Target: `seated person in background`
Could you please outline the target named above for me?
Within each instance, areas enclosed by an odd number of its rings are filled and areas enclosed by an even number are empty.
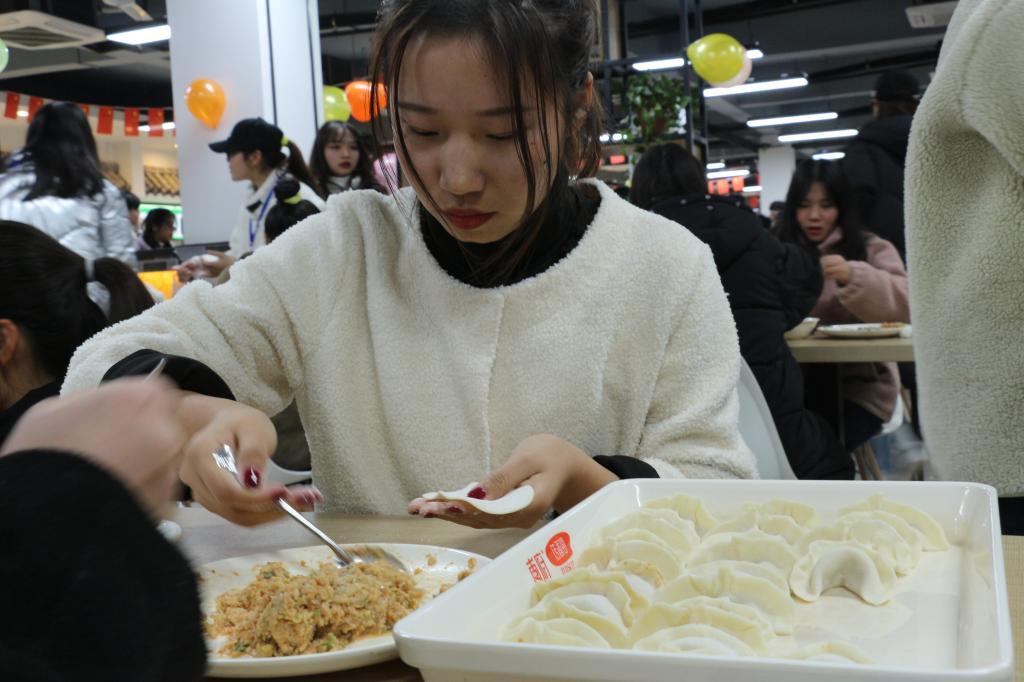
[[[825,284],[817,304],[810,313],[824,325],[863,322],[909,322],[907,274],[898,252],[891,243],[863,230],[857,220],[851,193],[841,166],[836,162],[808,160],[798,166],[787,194],[786,208],[778,235],[784,241],[818,248]],[[879,433],[882,424],[892,417],[900,390],[899,377],[895,363],[842,364],[843,415],[844,443],[849,452]],[[835,367],[829,365],[809,365],[804,368],[809,404],[839,426]]]
[[[57,394],[72,355],[81,343],[109,325],[133,317],[153,305],[152,299],[135,273],[120,261],[110,258],[87,261],[46,234],[30,226],[10,221],[0,221],[0,443],[29,407],[46,398]],[[88,282],[99,282],[109,291],[110,312],[108,317],[89,297],[86,291]]]
[[[42,402],[24,416],[0,450],[0,537],[4,538],[0,571],[0,601],[5,609],[0,624],[0,657],[4,679],[22,682],[190,682],[202,679],[206,656],[196,578],[183,555],[154,527],[177,482],[177,471],[188,435],[187,421],[174,416],[187,414],[186,396],[164,380],[126,379],[80,395]]]
[[[853,461],[842,449],[832,428],[822,417],[805,408],[801,370],[783,338],[784,332],[798,324],[816,304],[823,282],[817,256],[811,249],[794,244],[782,244],[761,227],[759,218],[735,199],[707,195],[704,167],[680,145],[666,144],[652,147],[639,159],[632,180],[631,202],[680,223],[710,247],[737,326],[741,353],[757,378],[793,470],[799,478],[853,478]]]
[[[106,377],[146,372],[168,354],[184,359],[183,372],[169,363],[164,373],[190,391],[199,377],[221,386],[220,400],[208,396],[207,428],[191,441],[180,473],[198,502],[235,522],[255,524],[281,518],[261,474],[275,443],[268,419],[295,398],[309,437],[315,484],[323,490],[325,510],[359,514],[417,513],[472,526],[531,527],[553,510],[564,512],[611,482],[630,477],[753,478],[757,465],[737,433],[737,382],[741,359],[733,320],[710,253],[685,229],[625,202],[592,176],[600,165],[599,137],[605,130],[588,65],[597,25],[595,2],[530,3],[399,0],[382,4],[370,82],[386,84],[402,115],[391,117],[399,157],[412,186],[389,196],[370,191],[347,192],[332,199],[330,209],[310,218],[233,267],[230,281],[219,288],[196,282],[145,315],[91,339],[79,353],[63,387],[65,393],[95,387]],[[498,498],[524,483],[533,486],[533,502],[515,514],[487,515],[464,503],[425,502],[419,495],[479,481],[481,497]],[[237,444],[238,464],[251,488],[243,489],[216,467],[210,453],[224,443]]]
[[[136,243],[137,250],[145,250],[172,247],[171,241],[175,230],[176,219],[174,213],[167,209],[157,208],[150,211],[144,220],[142,232]]]

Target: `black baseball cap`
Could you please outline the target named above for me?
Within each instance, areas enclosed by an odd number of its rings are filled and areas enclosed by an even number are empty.
[[[225,140],[208,144],[213,152],[232,154],[239,151],[249,152],[259,150],[267,154],[272,150],[279,150],[284,144],[284,134],[278,127],[258,117],[240,120],[233,128],[229,137]]]
[[[874,97],[876,100],[893,102],[906,101],[918,101],[920,97],[920,85],[916,77],[908,71],[898,70],[881,74],[876,81]]]

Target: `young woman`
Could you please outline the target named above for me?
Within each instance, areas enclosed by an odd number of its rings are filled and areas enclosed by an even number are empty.
[[[170,247],[175,228],[176,220],[175,215],[169,209],[157,208],[150,211],[143,222],[142,234],[138,237],[137,250],[144,250]]]
[[[553,508],[562,512],[620,476],[754,477],[755,462],[737,434],[739,357],[735,327],[709,251],[678,225],[634,208],[598,182],[569,180],[596,172],[602,123],[588,68],[597,15],[593,1],[479,3],[475,0],[406,0],[382,4],[371,81],[388,84],[396,144],[409,187],[390,197],[374,192],[346,192],[326,212],[308,219],[236,266],[227,285],[186,287],[168,303],[83,345],[63,389],[68,392],[95,386],[105,377],[146,372],[166,354],[192,359],[187,375],[167,370],[188,391],[199,381],[224,391],[209,403],[208,425],[191,440],[181,474],[198,501],[235,522],[252,524],[280,517],[259,475],[275,441],[267,419],[295,397],[309,438],[315,483],[325,495],[324,508],[355,513],[435,515],[472,526],[532,526]],[[525,510],[505,516],[482,515],[467,505],[414,500],[425,491],[448,490],[479,480],[477,495],[493,499],[524,483],[534,487],[534,500]],[[224,442],[235,445],[247,491],[217,468],[210,453]]]
[[[339,121],[328,121],[319,129],[310,158],[310,170],[320,187],[329,195],[355,189],[376,189],[369,151],[355,128],[347,123]]]
[[[0,443],[17,421],[33,404],[57,394],[74,350],[87,339],[109,325],[133,317],[153,305],[153,301],[134,271],[115,259],[86,260],[42,232],[30,226],[10,221],[0,221]],[[89,282],[100,282],[109,293],[109,313],[105,314],[88,296],[86,289]]]
[[[707,195],[704,166],[680,145],[666,144],[650,147],[637,163],[632,180],[631,200],[634,204],[680,223],[711,248],[737,325],[741,352],[761,387],[794,473],[800,478],[854,478],[853,460],[843,451],[831,426],[819,415],[805,408],[802,374],[782,335],[803,320],[815,305],[822,288],[822,276],[815,248],[779,242],[763,227],[759,218],[736,199]]]
[[[841,166],[832,162],[806,161],[798,167],[788,192],[780,234],[781,240],[816,246],[820,254],[825,285],[811,316],[820,318],[822,325],[862,322],[909,322],[906,271],[898,252],[891,243],[861,229],[854,213],[849,187]],[[843,364],[844,425],[846,449],[852,450],[874,436],[892,415],[901,388],[895,363]],[[835,370],[831,366],[805,367],[809,405],[836,406]],[[834,421],[838,409],[823,408],[823,414]]]

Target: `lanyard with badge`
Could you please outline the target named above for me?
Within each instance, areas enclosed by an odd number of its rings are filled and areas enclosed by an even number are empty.
[[[271,187],[262,204],[259,212],[255,221],[250,215],[249,222],[249,244],[250,250],[254,250],[256,235],[266,213],[274,196],[275,190],[282,176],[279,174],[273,186]]]

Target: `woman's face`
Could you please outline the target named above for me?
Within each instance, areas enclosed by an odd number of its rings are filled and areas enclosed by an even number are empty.
[[[521,223],[526,207],[528,189],[526,175],[516,149],[514,121],[503,82],[492,70],[479,39],[472,37],[426,37],[415,40],[406,52],[401,68],[400,89],[396,96],[398,117],[395,124],[402,127],[406,148],[398,153],[421,202],[454,238],[464,242],[487,243],[497,241],[513,232]],[[544,140],[535,102],[523,95],[523,117],[538,186],[531,211],[546,196],[554,175],[544,166]],[[546,103],[550,147],[553,151],[558,125],[552,102]],[[411,164],[418,171],[421,187],[409,169]]]
[[[229,170],[232,181],[239,181],[248,180],[250,172],[247,164],[244,152],[239,151],[228,154],[228,160]]]
[[[156,232],[156,237],[159,243],[170,243],[174,233],[175,228],[175,224],[174,220],[169,220],[158,228]]]
[[[346,129],[341,139],[336,138],[327,144],[324,150],[324,158],[331,174],[337,176],[348,176],[355,170],[360,158],[359,146],[355,136],[351,130]]]
[[[822,241],[835,229],[840,211],[828,194],[823,183],[815,182],[796,210],[797,221],[805,236],[812,242],[817,243]]]

